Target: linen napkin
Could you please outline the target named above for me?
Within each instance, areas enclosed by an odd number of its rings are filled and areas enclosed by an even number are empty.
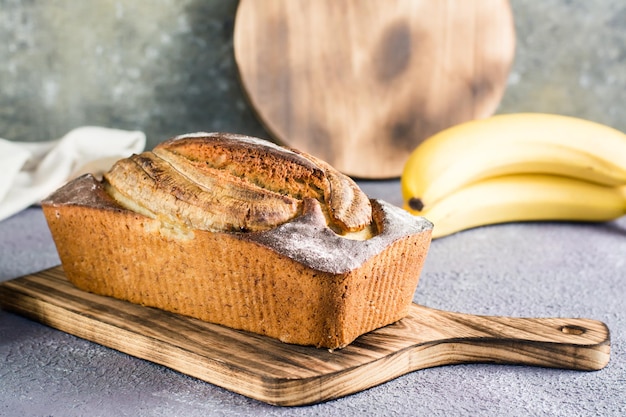
[[[30,206],[39,202],[68,181],[80,175],[90,172],[99,177],[110,168],[115,161],[143,151],[146,143],[145,133],[138,131],[131,131],[93,126],[85,126],[74,129],[60,139],[46,142],[17,142],[0,139],[0,221]]]

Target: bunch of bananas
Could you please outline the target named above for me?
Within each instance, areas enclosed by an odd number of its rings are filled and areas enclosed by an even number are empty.
[[[609,221],[620,217],[626,213],[626,134],[607,126],[578,118],[550,114],[530,113],[498,115],[453,126],[427,139],[415,149],[408,159],[401,177],[401,183],[405,209],[414,214],[424,216],[434,223],[433,237],[440,237],[474,227],[505,222],[553,220],[570,221]]]

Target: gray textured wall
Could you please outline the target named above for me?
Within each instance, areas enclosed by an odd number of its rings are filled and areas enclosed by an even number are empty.
[[[80,125],[91,124],[146,131],[150,146],[175,134],[199,130],[232,131],[269,138],[248,105],[238,81],[232,48],[232,36],[237,0],[137,0],[130,2],[107,0],[0,0],[0,137],[15,140],[35,141],[53,139]],[[626,2],[622,0],[511,0],[515,16],[518,45],[508,87],[498,112],[541,111],[573,115],[598,121],[626,131],[626,115],[622,104],[626,89]]]

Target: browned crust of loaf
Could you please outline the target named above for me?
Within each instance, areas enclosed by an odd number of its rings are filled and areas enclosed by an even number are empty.
[[[155,154],[171,162],[177,162],[178,167],[183,158],[194,170],[215,172],[215,169],[224,170],[236,177],[243,178],[261,188],[303,199],[309,197],[326,202],[330,218],[344,231],[359,231],[371,222],[371,208],[368,197],[360,189],[354,181],[328,164],[308,154],[292,149],[279,146],[267,141],[243,135],[227,133],[199,133],[175,137],[159,144],[152,150]]]
[[[285,222],[299,214],[301,203],[295,198],[255,186],[242,179],[225,174],[222,170],[201,171],[179,169],[150,151],[118,161],[105,176],[108,186],[113,187],[135,203],[168,223],[201,230],[248,231],[262,230]]]
[[[366,194],[361,191],[357,184],[348,177],[342,174],[336,170],[330,165],[324,161],[299,151],[293,150],[295,152],[310,160],[323,169],[326,175],[327,185],[324,191],[324,199],[326,202],[332,218],[341,225],[342,230],[356,231],[371,221],[371,213],[369,200]]]
[[[307,261],[283,252],[280,246],[268,244],[273,231],[254,233],[216,233],[194,230],[192,239],[168,235],[160,222],[119,207],[92,176],[84,176],[67,185],[41,203],[67,276],[76,286],[84,290],[178,313],[208,321],[277,338],[285,342],[333,349],[347,345],[361,334],[394,322],[406,316],[430,241],[431,226],[426,220],[409,225],[410,233],[395,233],[389,241],[364,250],[373,253],[340,272],[313,268],[310,264],[321,265],[323,260]],[[305,215],[276,232],[287,235],[306,229],[323,240],[331,231],[319,223],[321,214],[317,203],[310,202]],[[388,227],[399,227],[382,205],[376,202],[374,209],[381,221],[383,239]]]
[[[297,198],[311,197],[316,198],[323,196],[325,185],[325,171],[313,162],[286,148],[271,146],[269,142],[264,141],[243,135],[224,133],[208,133],[189,136],[184,135],[173,138],[158,144],[152,151],[159,156],[170,153],[184,157],[197,169],[211,168],[224,169],[236,176],[247,179],[253,183],[277,192],[293,194]]]

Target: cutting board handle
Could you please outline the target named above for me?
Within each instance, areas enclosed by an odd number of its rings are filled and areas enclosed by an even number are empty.
[[[576,318],[521,318],[472,315],[438,310],[414,304],[410,315],[402,325],[407,327],[405,336],[415,330],[412,336],[415,340],[411,355],[415,370],[433,366],[473,362],[515,364],[581,370],[598,370],[608,365],[610,354],[610,332],[605,324],[596,320]]]

